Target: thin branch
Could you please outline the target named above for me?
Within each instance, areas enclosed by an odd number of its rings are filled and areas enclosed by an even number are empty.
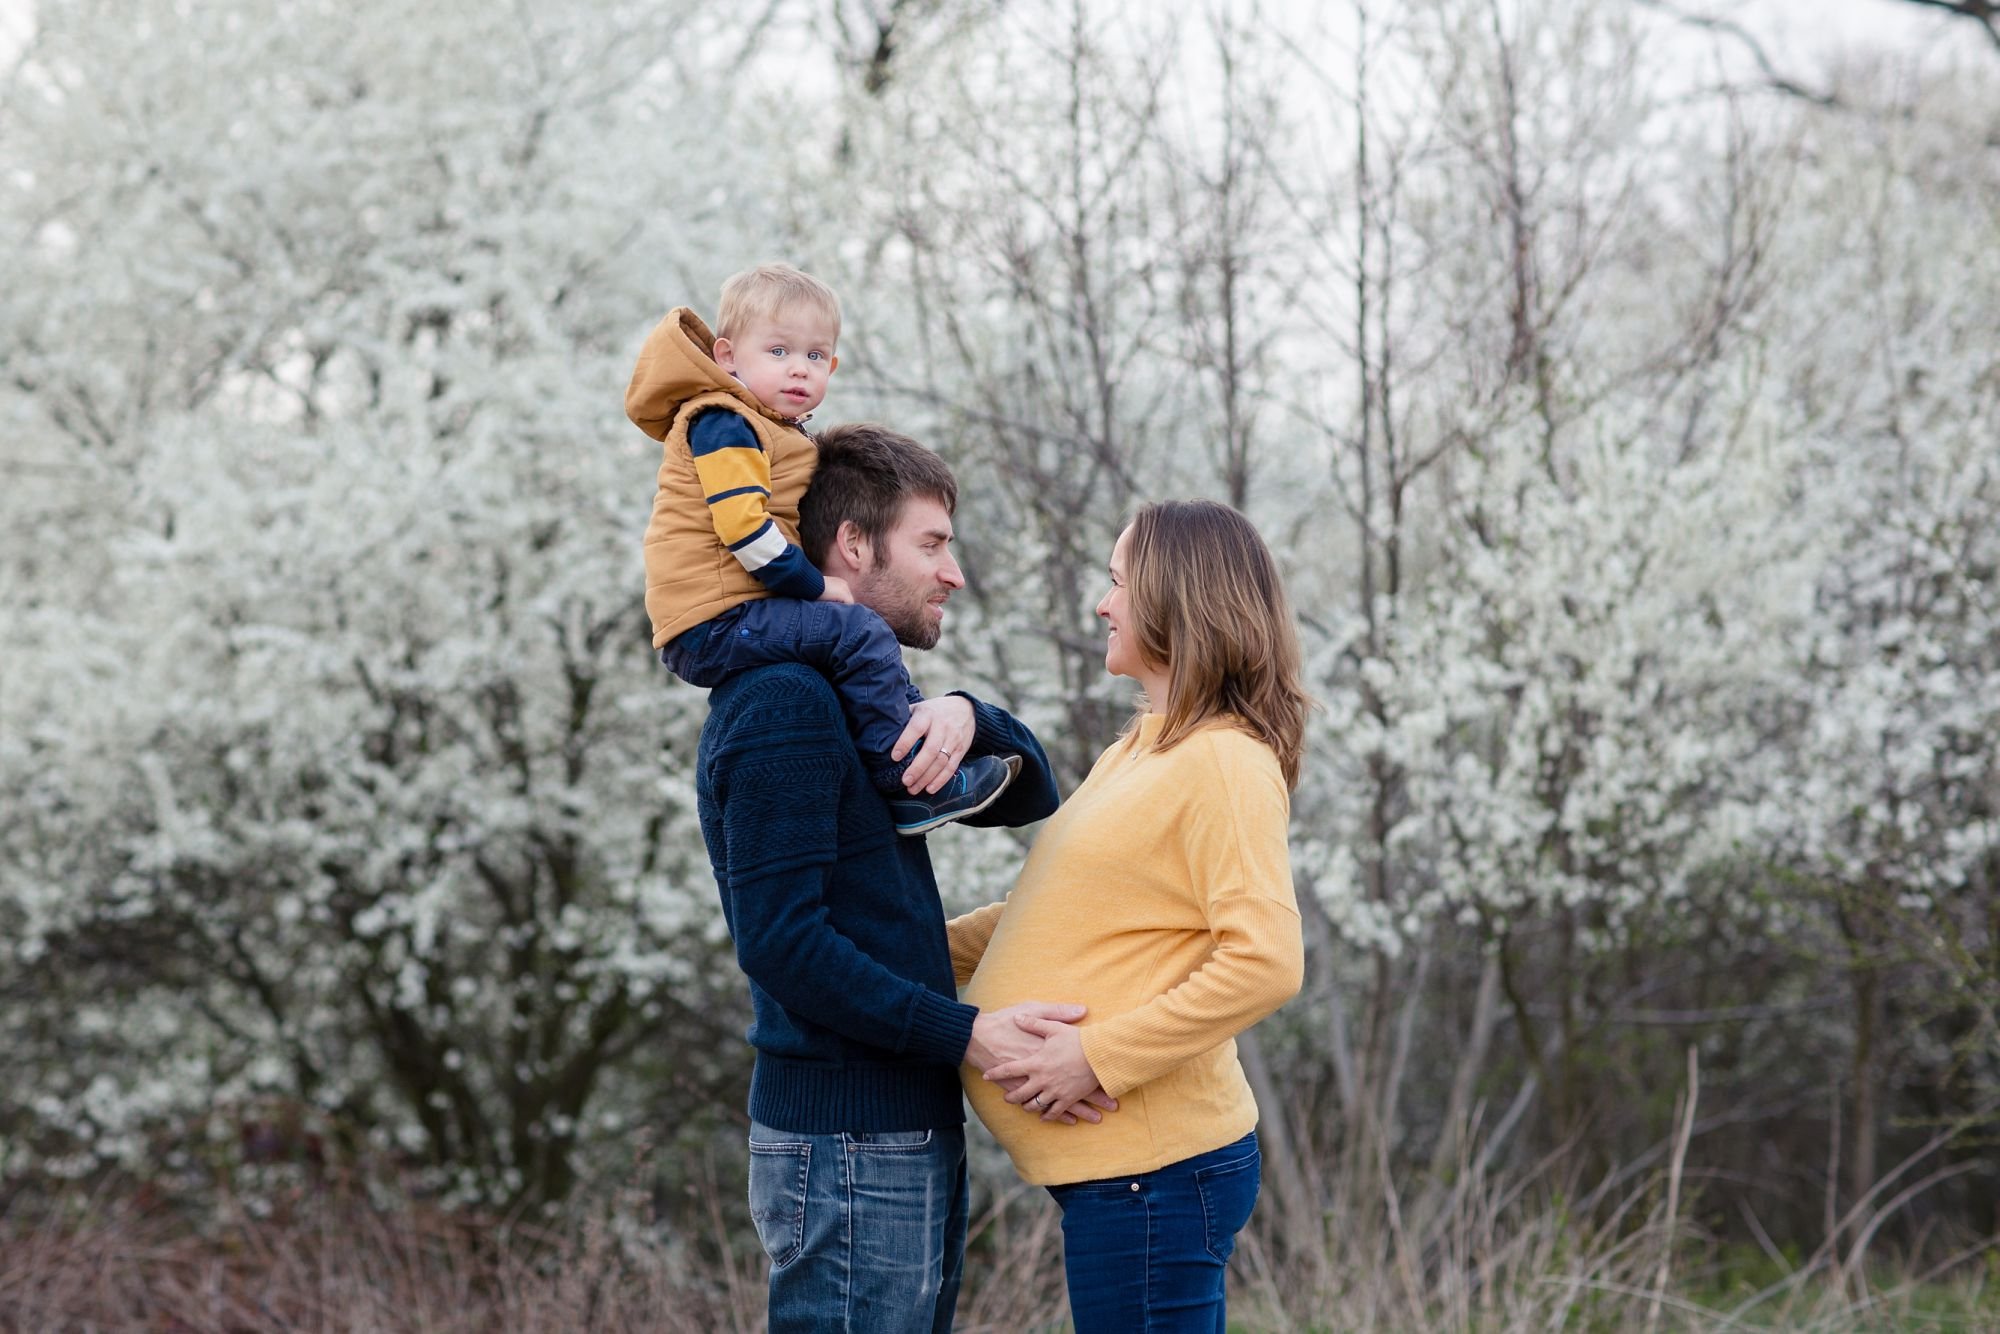
[[[1950,14],[1971,20],[1982,28],[1996,49],[2000,51],[2000,27],[1996,27],[1995,19],[2000,16],[2000,5],[1991,0],[1902,0],[1906,3],[1942,10]]]
[[[1770,88],[1823,107],[1840,108],[1844,104],[1833,94],[1808,87],[1780,71],[1758,38],[1740,23],[1731,19],[1710,15],[1690,13],[1665,0],[1635,0],[1642,6],[1657,10],[1690,27],[1717,33],[1732,39],[1742,47],[1756,64]]]

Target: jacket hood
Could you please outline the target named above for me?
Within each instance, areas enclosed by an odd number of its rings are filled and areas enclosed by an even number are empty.
[[[701,318],[689,307],[676,307],[654,329],[641,349],[625,398],[626,414],[642,431],[657,440],[664,440],[681,406],[699,395],[716,392],[731,394],[750,411],[779,422],[787,420],[761,403],[713,359],[714,336]]]

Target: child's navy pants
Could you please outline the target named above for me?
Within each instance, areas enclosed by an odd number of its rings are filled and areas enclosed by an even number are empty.
[[[915,751],[899,762],[890,758],[892,747],[910,720],[910,707],[924,698],[910,681],[895,636],[881,616],[865,605],[768,597],[745,602],[675,637],[660,652],[661,661],[683,681],[700,688],[712,688],[734,673],[776,663],[801,661],[823,672],[834,684],[848,726],[873,784],[887,796],[904,796],[901,777]]]

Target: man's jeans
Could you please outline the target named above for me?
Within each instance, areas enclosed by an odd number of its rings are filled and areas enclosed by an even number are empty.
[[[1134,1334],[1157,1331],[1222,1334],[1225,1329],[1225,1274],[1236,1236],[1251,1214],[1259,1189],[1260,1155],[1254,1131],[1237,1142],[1154,1171],[1133,1176],[1051,1187],[1061,1209],[1065,1267],[1076,1334]]]
[[[951,1327],[961,1279],[969,1204],[963,1127],[921,1131],[809,1135],[777,1130],[753,1121],[750,1134],[749,1199],[757,1231],[770,1259],[769,1328],[772,1332],[852,1331],[856,1334],[942,1333]]]

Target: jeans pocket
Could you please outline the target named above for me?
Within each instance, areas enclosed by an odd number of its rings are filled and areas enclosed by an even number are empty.
[[[1258,1195],[1261,1158],[1254,1145],[1248,1153],[1239,1158],[1197,1169],[1194,1178],[1202,1209],[1207,1251],[1217,1260],[1226,1263],[1232,1254],[1236,1235],[1248,1221]]]
[[[1143,1176],[1136,1178],[1099,1179],[1051,1186],[1047,1188],[1049,1194],[1061,1205],[1070,1200],[1081,1199],[1119,1199],[1138,1194],[1134,1185],[1143,1180]]]
[[[812,1145],[804,1142],[778,1142],[764,1143],[753,1140],[750,1144],[749,1201],[753,1222],[762,1244],[774,1267],[782,1268],[797,1257],[803,1246],[807,1187]]]
[[[922,1152],[929,1148],[936,1132],[928,1130],[897,1132],[850,1132],[845,1135],[850,1150],[861,1152]]]

